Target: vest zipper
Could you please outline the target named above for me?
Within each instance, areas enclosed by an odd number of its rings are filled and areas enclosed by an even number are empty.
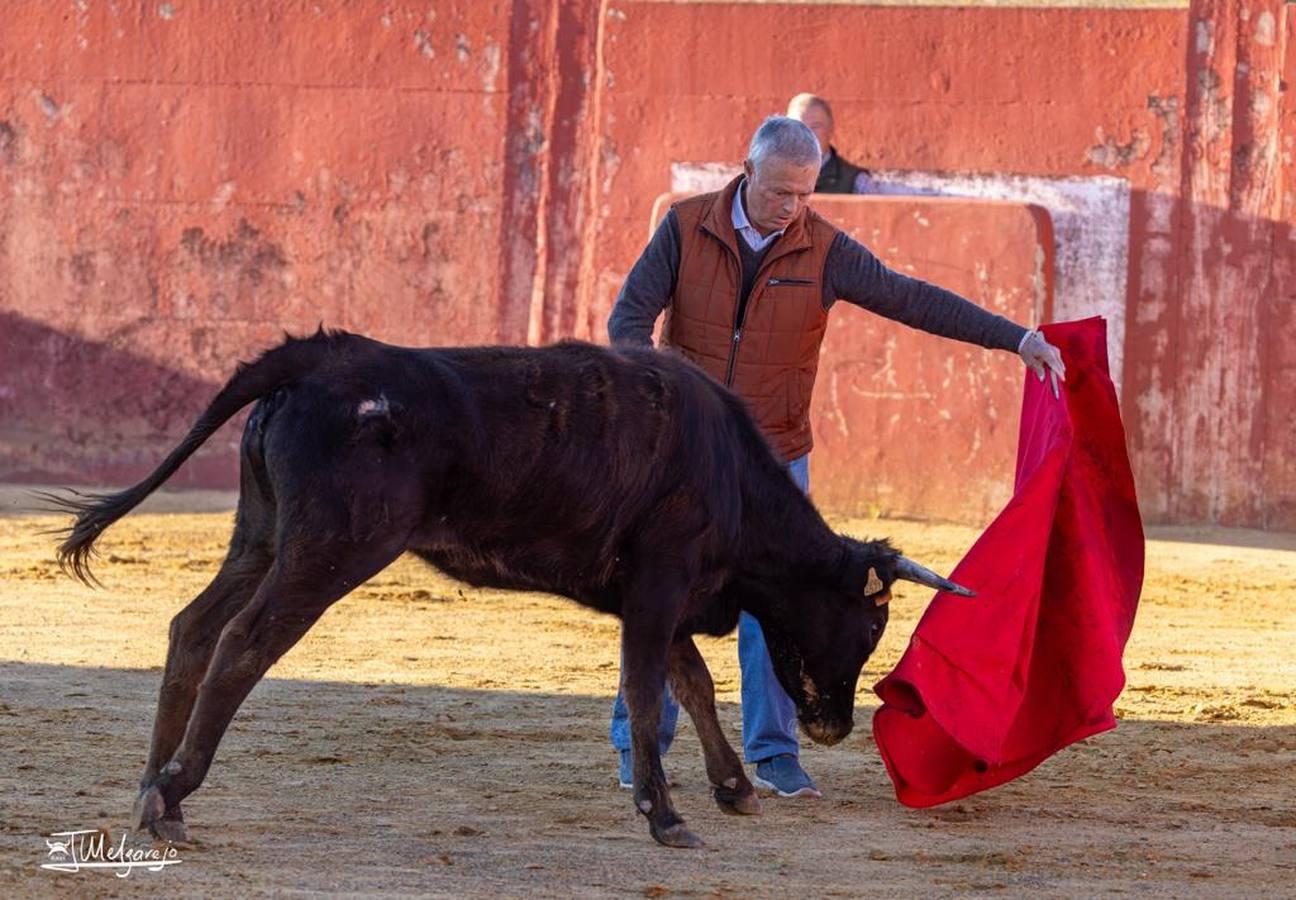
[[[739,323],[732,334],[731,347],[725,379],[725,387],[732,387],[737,352],[742,336],[742,328]]]
[[[738,290],[735,306],[734,329],[732,335],[729,355],[724,382],[725,387],[732,388],[737,354],[742,335],[742,322],[739,318],[739,312],[742,307],[742,296],[743,270],[741,254],[736,253],[722,239],[720,242],[729,253],[730,257],[737,263],[738,278],[737,276]],[[743,240],[742,236],[736,235],[736,240]],[[742,310],[744,317],[746,310]]]

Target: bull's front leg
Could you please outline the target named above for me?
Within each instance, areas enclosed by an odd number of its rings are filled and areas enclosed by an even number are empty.
[[[628,596],[623,615],[622,643],[623,663],[623,693],[629,712],[633,766],[634,800],[636,807],[648,820],[652,837],[665,846],[687,848],[701,847],[704,843],[688,829],[672,805],[668,786],[663,771],[657,741],[657,734],[661,711],[662,690],[666,673],[666,658],[676,618],[665,610],[679,607],[672,603],[654,604],[637,604]]]
[[[707,773],[712,786],[714,799],[723,812],[736,815],[760,815],[761,802],[736,753],[725,737],[716,713],[714,685],[708,669],[692,638],[684,636],[671,644],[668,660],[670,679],[676,697],[688,712],[697,730],[702,745]]]

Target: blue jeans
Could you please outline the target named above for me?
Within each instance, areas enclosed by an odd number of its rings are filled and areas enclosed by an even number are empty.
[[[798,756],[799,748],[796,733],[797,723],[795,706],[775,677],[759,623],[746,612],[741,612],[738,627],[738,651],[741,676],[743,758],[750,764],[784,753]],[[664,756],[672,743],[679,714],[679,706],[668,686],[664,685],[658,735],[659,752]],[[610,732],[611,744],[620,752],[631,748],[628,708],[619,689],[614,701]],[[790,476],[803,492],[809,491],[808,454],[789,463],[787,469]]]

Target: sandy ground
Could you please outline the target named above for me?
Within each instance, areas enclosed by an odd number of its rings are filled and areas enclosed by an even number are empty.
[[[661,850],[614,781],[614,758],[605,739],[616,675],[617,623],[554,597],[466,589],[405,558],[335,606],[252,694],[227,735],[206,783],[185,805],[193,843],[180,849],[182,864],[158,873],[47,873],[44,834],[103,826],[116,840],[125,826],[146,750],[169,619],[210,579],[224,551],[230,513],[137,513],[107,534],[98,571],[107,588],[94,592],[59,574],[42,529],[58,520],[17,515],[12,492],[0,502],[0,635],[0,896],[151,893],[486,895],[948,895],[990,891],[1027,896],[1094,894],[1296,896],[1296,542],[1289,537],[1182,531],[1150,542],[1147,586],[1126,661],[1129,685],[1117,704],[1120,728],[1070,748],[1015,783],[947,807],[917,812],[897,805],[867,727],[876,699],[862,689],[856,734],[833,749],[805,746],[803,760],[828,794],[823,801],[768,800],[759,819],[726,818],[710,803],[695,734],[686,724],[665,765],[677,781],[676,804],[709,847],[699,852]],[[889,521],[836,523],[856,535],[890,534],[913,557],[948,570],[977,536],[973,529]],[[900,588],[888,633],[862,679],[868,686],[896,662],[926,594]],[[735,745],[739,721],[736,655],[733,639],[703,641]]]

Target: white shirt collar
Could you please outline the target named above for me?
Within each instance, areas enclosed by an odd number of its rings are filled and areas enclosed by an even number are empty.
[[[785,229],[776,231],[763,236],[749,220],[742,202],[743,191],[747,182],[744,175],[735,192],[731,213],[732,223],[736,233],[740,235],[751,249],[756,252],[764,250],[781,236]]]

